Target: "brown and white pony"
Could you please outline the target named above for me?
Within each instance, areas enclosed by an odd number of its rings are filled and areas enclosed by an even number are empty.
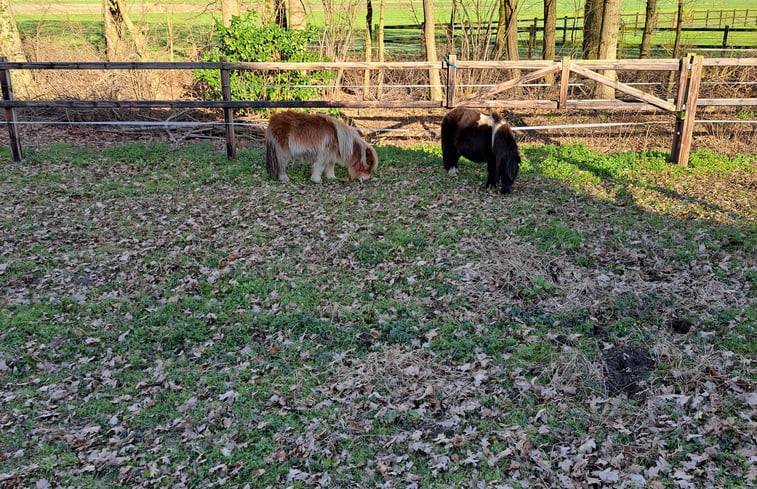
[[[286,174],[287,164],[293,159],[298,159],[312,164],[311,180],[319,184],[325,170],[325,178],[331,179],[335,178],[334,169],[335,163],[339,162],[347,167],[350,180],[360,180],[367,179],[378,164],[377,151],[360,137],[357,130],[330,116],[318,114],[310,114],[291,111],[282,111],[271,116],[265,136],[266,148],[266,171],[271,178],[278,177],[280,182],[285,183],[289,180]]]
[[[485,187],[499,188],[502,194],[510,193],[514,182],[518,174],[521,159],[515,139],[507,122],[494,112],[489,116],[471,108],[458,107],[447,113],[443,119],[441,126],[441,140],[443,163],[449,175],[454,176],[457,172],[457,166],[460,156],[479,163],[488,163],[488,174]]]

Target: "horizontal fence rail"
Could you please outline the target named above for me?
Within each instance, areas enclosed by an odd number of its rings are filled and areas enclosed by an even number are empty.
[[[630,111],[637,112],[667,112],[674,116],[675,130],[671,160],[686,165],[690,147],[696,108],[706,106],[757,106],[757,98],[699,98],[699,90],[703,68],[757,68],[757,58],[707,58],[689,55],[681,59],[665,59],[573,60],[568,57],[554,61],[479,61],[457,60],[455,55],[448,55],[440,62],[415,61],[401,62],[321,62],[299,63],[243,62],[114,62],[7,62],[0,57],[0,80],[2,84],[3,99],[0,104],[5,113],[14,161],[20,161],[22,156],[18,134],[16,108],[108,109],[153,109],[157,108],[196,109],[223,109],[228,157],[235,156],[234,125],[234,111],[243,109],[282,108],[451,108],[459,105],[496,109],[535,109],[551,111],[572,110]],[[10,74],[13,70],[215,70],[220,71],[223,87],[222,100],[16,100],[13,95]],[[334,99],[324,96],[317,100],[232,100],[229,88],[229,75],[235,71],[275,72],[275,71],[345,71],[352,70],[374,72],[394,70],[426,73],[430,70],[438,70],[446,76],[444,100],[433,100],[411,95],[400,100],[391,100],[380,97],[374,100],[359,97]],[[663,98],[611,77],[607,72],[669,72],[676,98]],[[522,99],[501,96],[506,92],[546,77],[555,78],[560,91],[554,99]],[[624,95],[626,99],[579,99],[569,97],[570,77],[585,79],[589,83],[609,86]],[[458,94],[463,87],[469,90],[473,85],[458,84],[458,74],[477,70],[510,76],[506,81],[483,87],[477,94]],[[418,85],[428,92],[431,85]]]

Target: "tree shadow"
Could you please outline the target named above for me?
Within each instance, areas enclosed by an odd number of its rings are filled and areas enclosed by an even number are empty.
[[[731,214],[730,210],[722,206],[693,195],[688,195],[673,189],[633,178],[627,173],[620,172],[603,163],[605,155],[593,153],[588,158],[578,157],[567,151],[562,152],[558,150],[558,155],[562,162],[578,170],[587,172],[599,179],[604,188],[614,190],[620,203],[627,203],[631,188],[637,188],[657,193],[677,203],[700,207],[705,210],[714,213]],[[555,148],[544,146],[526,148],[524,151],[532,161],[541,161],[555,156]],[[661,151],[649,151],[644,154],[652,158],[669,160],[669,153]],[[670,165],[675,165],[675,163],[666,163]]]

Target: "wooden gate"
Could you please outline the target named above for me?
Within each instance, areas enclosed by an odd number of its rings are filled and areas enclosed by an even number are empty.
[[[455,55],[445,58],[448,77],[447,107],[464,106],[520,108],[522,104],[515,100],[497,101],[493,97],[506,91],[541,78],[560,73],[559,99],[542,104],[541,108],[556,109],[636,110],[640,108],[618,100],[594,100],[568,101],[568,90],[571,74],[608,86],[645,104],[667,112],[675,116],[675,130],[671,155],[671,161],[687,166],[692,140],[693,130],[704,57],[697,55],[689,55],[679,60],[624,60],[606,61],[576,60],[566,57],[558,61],[528,62],[499,62],[499,68],[510,70],[533,70],[526,74],[495,85],[474,95],[459,99],[455,98],[456,70],[482,68],[481,62],[457,62]],[[599,70],[625,70],[630,69],[640,71],[678,71],[677,94],[675,101],[668,101],[600,73]]]

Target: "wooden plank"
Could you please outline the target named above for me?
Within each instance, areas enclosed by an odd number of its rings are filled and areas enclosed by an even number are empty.
[[[561,70],[561,66],[556,62],[554,65],[531,72],[518,78],[509,80],[491,87],[485,91],[473,96],[464,98],[463,101],[471,100],[476,98],[483,99],[487,99],[497,94],[505,91],[527,82],[555,73]]]
[[[757,66],[757,58],[708,58],[703,61],[703,67],[724,66]]]
[[[573,64],[591,70],[611,70],[622,71],[626,70],[637,71],[672,71],[677,70],[679,61],[678,59],[620,59],[616,60],[575,60]]]
[[[599,110],[611,112],[659,113],[665,110],[642,102],[630,102],[619,100],[570,100],[566,102],[564,109],[569,110]]]
[[[555,65],[558,62],[547,60],[532,60],[510,61],[474,61],[458,60],[456,63],[459,69],[498,69],[513,70],[517,69],[524,70],[529,70],[540,69]]]
[[[684,57],[680,60],[678,81],[677,88],[677,93],[675,105],[675,110],[678,111],[682,110],[685,100],[686,89],[688,80],[688,56]]]
[[[680,144],[673,156],[673,161],[683,166],[687,166],[693,137],[693,131],[695,120],[697,103],[703,65],[703,56],[699,55],[695,55],[692,60],[691,71],[686,99],[685,111],[683,124],[680,136]]]
[[[146,62],[142,63],[130,62],[116,62],[112,63],[98,62],[14,62],[0,64],[0,69],[58,70],[164,70],[181,69],[185,70],[206,69],[210,70],[233,69],[277,71],[305,70],[376,69],[442,69],[441,62],[309,62],[305,63],[285,62],[217,62],[211,63],[189,62]]]
[[[598,82],[612,87],[617,90],[644,101],[650,104],[671,112],[675,110],[675,105],[662,99],[609,78],[579,66],[574,63],[571,67],[571,71]]]
[[[561,75],[559,97],[557,106],[559,110],[565,107],[567,101],[569,85],[570,72],[572,61],[570,56],[562,57],[561,66]]]
[[[460,103],[456,106],[461,107],[486,108],[515,109],[536,109],[555,110],[557,109],[557,105],[556,101],[544,100],[488,100],[474,99],[469,101]]]
[[[232,108],[236,109],[249,108],[439,108],[443,107],[443,103],[439,101],[417,100],[391,101],[372,101],[324,100],[299,101],[293,100],[265,101],[233,101],[229,102],[221,101],[102,101],[80,100],[52,100],[48,101],[0,101],[0,107],[5,108],[11,107],[24,108],[53,108],[84,109],[107,108],[111,109],[126,108],[142,109],[163,108],[190,108],[207,109]]]
[[[706,99],[697,99],[697,107],[710,106],[753,106],[757,105],[757,98],[733,98],[713,99],[710,98]]]
[[[223,66],[228,69],[261,70],[265,71],[294,70],[353,70],[398,69],[402,70],[411,69],[425,70],[434,69],[443,69],[441,61],[437,62],[312,62],[304,63],[256,62],[245,62],[227,63]]]
[[[6,124],[9,132],[9,142],[13,161],[18,162],[22,161],[22,151],[17,129],[15,109],[12,107],[5,107],[4,111],[5,113]],[[4,102],[13,102],[13,97],[12,84],[9,70],[0,70],[0,83],[2,94],[2,98]],[[6,58],[0,58],[0,61],[5,61]]]
[[[680,148],[680,136],[682,132],[683,120],[683,115],[682,111],[684,106],[688,87],[689,61],[690,54],[681,58],[680,62],[677,89],[677,94],[675,104],[676,117],[673,138],[671,155],[676,152],[676,148]]]

